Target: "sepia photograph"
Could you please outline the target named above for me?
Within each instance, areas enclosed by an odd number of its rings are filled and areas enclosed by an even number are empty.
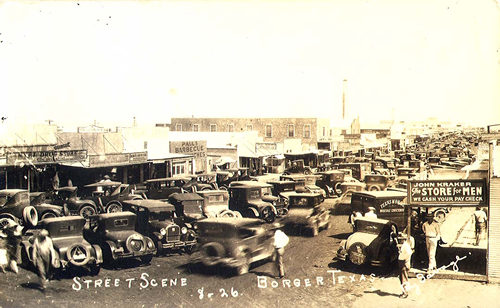
[[[0,307],[468,307],[495,307],[500,300],[500,3],[496,0],[71,0],[0,0]]]

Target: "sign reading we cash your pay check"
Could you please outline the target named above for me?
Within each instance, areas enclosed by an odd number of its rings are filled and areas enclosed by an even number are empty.
[[[438,205],[459,206],[463,206],[467,205],[471,206],[482,205],[486,204],[487,194],[485,181],[480,179],[472,179],[470,180],[412,180],[408,181],[408,203],[414,205]]]

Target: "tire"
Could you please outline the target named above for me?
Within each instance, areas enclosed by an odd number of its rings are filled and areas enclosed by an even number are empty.
[[[368,260],[367,248],[366,245],[360,242],[354,242],[349,248],[347,253],[350,262],[356,265],[361,265],[365,264]]]
[[[40,220],[43,220],[49,218],[53,218],[57,217],[56,213],[55,213],[51,211],[47,211],[45,212],[41,215]]]
[[[38,221],[38,214],[36,210],[33,206],[26,206],[23,210],[23,220],[25,223],[34,227],[37,225]]]
[[[368,190],[371,191],[379,191],[382,189],[377,185],[373,185],[371,186],[370,186]]]
[[[229,189],[225,186],[223,185],[219,187],[219,190],[223,190],[226,191]]]
[[[88,263],[89,260],[91,256],[89,249],[83,245],[78,243],[71,245],[68,249],[66,253],[67,258],[70,263],[76,266],[83,266]],[[80,259],[83,256],[77,255],[75,254],[77,254],[84,254],[83,259]],[[77,261],[76,258],[77,257],[79,258]]]
[[[245,215],[244,217],[252,218],[256,218],[258,217],[258,213],[256,213],[256,210],[252,208],[247,208],[249,209],[245,210]]]
[[[206,266],[211,267],[209,266],[214,266],[217,262],[217,258],[223,257],[225,254],[225,248],[219,243],[215,242],[211,242],[206,244],[201,247],[202,256],[202,263]]]
[[[79,215],[85,218],[85,219],[89,219],[89,216],[96,215],[97,213],[96,209],[92,206],[87,204],[88,205],[83,205],[79,210]]]
[[[143,264],[150,264],[151,260],[152,262],[153,255],[143,255],[145,256],[141,256],[140,259]]]
[[[106,211],[107,213],[122,212],[122,205],[120,203],[116,202],[111,202],[113,203],[108,203],[108,205],[106,207]]]
[[[223,210],[222,212],[217,215],[217,217],[236,217],[236,214],[237,212],[230,210]]]
[[[276,215],[272,206],[267,206],[263,209],[262,210],[260,215],[262,219],[268,223],[272,223],[276,219]]]
[[[4,217],[0,218],[0,229],[2,229],[8,225],[12,224],[13,223],[17,223],[11,218],[7,217]]]
[[[319,229],[317,225],[313,225],[315,226],[311,227],[311,233],[312,237],[316,237],[319,233]]]

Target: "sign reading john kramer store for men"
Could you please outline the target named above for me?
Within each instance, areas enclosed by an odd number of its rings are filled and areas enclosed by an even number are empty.
[[[415,204],[426,205],[424,204],[437,205],[442,204],[452,206],[461,206],[468,205],[472,206],[485,204],[487,197],[486,184],[484,180],[478,179],[473,179],[471,180],[414,180],[408,181],[408,200],[409,204]]]

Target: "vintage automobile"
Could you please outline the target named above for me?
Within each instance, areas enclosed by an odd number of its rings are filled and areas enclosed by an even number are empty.
[[[187,183],[186,180],[178,177],[169,177],[165,178],[159,178],[146,180],[144,183],[145,187],[145,191],[144,194],[147,199],[162,200],[167,200],[170,195],[174,193],[180,193],[185,191],[183,187]]]
[[[271,185],[271,191],[272,195],[283,198],[285,206],[286,205],[288,204],[288,195],[294,192],[295,192],[296,187],[296,183],[294,181],[282,180],[275,180],[271,181],[267,181],[267,183]]]
[[[273,245],[274,239],[274,234],[277,227],[275,224],[263,224],[261,220],[257,219],[245,218],[236,219],[232,218],[208,218],[198,222],[196,226],[197,232],[199,236],[197,252],[193,256],[191,262],[196,263],[201,262],[205,267],[219,266],[223,266],[235,269],[237,275],[241,275],[247,273],[252,263],[266,259],[270,260],[273,256],[275,250]]]
[[[359,212],[363,214],[367,212],[369,207],[375,208],[375,212],[379,218],[390,220],[397,226],[400,231],[406,227],[407,221],[407,217],[405,213],[405,199],[407,196],[407,192],[403,191],[365,191],[353,192],[351,199],[351,211]]]
[[[85,185],[84,187],[93,190],[89,196],[89,199],[93,200],[97,207],[99,212],[104,213],[118,212],[122,211],[122,202],[126,200],[140,200],[144,198],[140,195],[138,195],[131,192],[131,188],[129,184],[123,184],[120,182],[106,181]]]
[[[314,175],[310,174],[311,175],[299,174],[291,174],[289,175],[284,175],[280,176],[280,180],[289,181],[293,181],[296,183],[295,190],[299,192],[319,193],[325,197],[327,196],[325,190],[316,185],[317,180],[322,176],[318,175]]]
[[[30,200],[28,191],[20,189],[5,189],[0,191],[0,227],[7,225],[12,221],[28,227],[36,226],[38,222],[38,214],[36,208],[30,205]]]
[[[365,175],[365,178],[366,190],[371,191],[381,191],[386,189],[392,182],[390,177],[386,175],[378,174],[368,174],[370,175]]]
[[[29,192],[30,200],[30,204],[36,208],[38,215],[38,219],[39,221],[46,218],[60,217],[65,216],[64,213],[63,207],[58,205],[50,204],[51,198],[47,195],[52,193],[42,192]]]
[[[167,202],[159,200],[153,200],[148,199],[144,200],[127,200],[123,202],[123,209],[131,212],[137,214],[136,231],[151,238],[155,243],[157,251],[157,255],[161,255],[168,250],[177,249],[183,249],[187,252],[191,252],[196,244],[196,233],[186,226],[179,225],[176,215],[174,206]]]
[[[184,190],[195,192],[205,190],[211,190],[216,189],[216,174],[204,173],[200,173],[202,174],[186,175],[185,178],[189,178],[188,182],[183,186]]]
[[[260,185],[256,184],[249,185],[247,184],[231,184],[229,188],[229,209],[235,211],[239,211],[243,217],[256,218],[260,218],[269,223],[274,221],[278,213],[274,205],[271,203],[263,201],[262,196],[262,190]]]
[[[21,253],[23,264],[33,263],[32,257],[34,238],[43,229],[47,230],[49,235],[53,242],[54,247],[57,253],[60,264],[60,269],[65,270],[71,270],[82,267],[90,271],[91,275],[97,275],[100,270],[100,265],[103,261],[102,249],[97,245],[92,245],[84,239],[83,230],[86,223],[86,219],[79,216],[69,216],[63,217],[48,218],[41,221],[39,225],[40,228],[27,231],[21,243]]]
[[[126,211],[124,212],[105,213],[90,217],[90,228],[84,231],[84,236],[91,244],[98,245],[102,250],[104,262],[111,262],[118,259],[138,258],[144,263],[150,263],[154,254],[156,254],[156,249],[154,243],[150,238],[135,231],[137,216],[130,212]]]
[[[206,190],[198,192],[198,195],[203,198],[202,211],[204,216],[209,218],[218,217],[241,217],[241,212],[229,210],[229,195],[227,190]]]
[[[283,222],[288,227],[297,227],[303,229],[310,229],[312,236],[317,236],[321,228],[329,229],[331,226],[329,210],[323,206],[324,198],[321,194],[315,193],[296,193],[289,196],[289,211]]]
[[[327,197],[339,196],[343,193],[340,188],[341,183],[344,181],[345,173],[341,171],[337,170],[331,170],[318,173],[321,177],[315,183],[326,192]]]
[[[398,253],[397,242],[393,239],[397,237],[397,232],[393,223],[389,220],[374,218],[361,217],[354,220],[355,228],[355,232],[348,237],[347,240],[342,240],[336,254],[336,259],[343,261],[347,260],[356,265],[360,265],[369,264],[373,266],[380,267],[388,266],[397,260]]]
[[[217,188],[220,189],[227,190],[231,183],[235,181],[244,181],[253,180],[248,174],[248,168],[232,168],[225,170],[216,172],[216,178]]]
[[[344,163],[338,164],[338,169],[351,169],[353,178],[357,179],[359,181],[364,181],[364,178],[366,174],[370,174],[371,172],[371,164],[366,162],[359,162],[357,163]]]
[[[203,206],[204,198],[196,193],[172,193],[168,199],[168,202],[174,206],[176,215],[179,219],[180,217],[184,218],[185,222],[191,223],[206,217],[203,213]]]
[[[247,186],[256,186],[261,188],[261,196],[263,201],[272,204],[276,210],[277,214],[277,218],[286,215],[287,211],[287,201],[283,197],[279,196],[274,196],[272,192],[273,185],[267,183],[256,181],[236,181],[231,183],[230,187]]]
[[[291,161],[291,165],[288,168],[287,167],[283,173],[284,175],[291,174],[313,174],[312,169],[308,166],[306,166],[303,159],[297,159],[299,160],[295,160]]]

